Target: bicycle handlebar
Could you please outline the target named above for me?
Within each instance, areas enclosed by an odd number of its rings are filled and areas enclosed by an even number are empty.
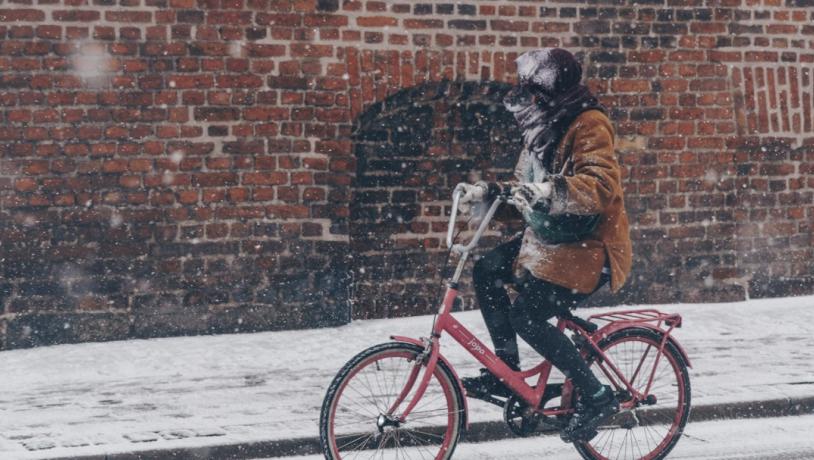
[[[480,223],[479,227],[472,239],[467,245],[453,244],[453,240],[455,225],[457,219],[458,209],[462,192],[461,187],[462,183],[456,185],[453,194],[452,208],[450,218],[447,235],[447,247],[455,252],[460,253],[468,252],[476,247],[484,231],[486,230],[498,207],[501,203],[514,204],[508,194],[501,194],[496,197],[491,204],[486,214]]]

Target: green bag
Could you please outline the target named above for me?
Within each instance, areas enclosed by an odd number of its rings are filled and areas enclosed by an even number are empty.
[[[533,210],[524,216],[527,223],[532,229],[537,237],[543,242],[552,244],[569,243],[579,241],[591,234],[597,227],[599,223],[601,214],[587,215],[566,214],[554,215],[550,215],[547,210]]]

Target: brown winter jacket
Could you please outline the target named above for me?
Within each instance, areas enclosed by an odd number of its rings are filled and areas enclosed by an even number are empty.
[[[526,270],[536,277],[586,294],[594,291],[607,258],[611,273],[611,290],[615,292],[624,284],[632,266],[632,250],[621,182],[621,170],[614,153],[614,131],[609,119],[600,110],[589,110],[580,114],[569,127],[558,146],[552,169],[563,173],[547,177],[554,184],[550,215],[568,213],[585,215],[602,214],[598,226],[588,238],[573,243],[547,244],[538,240],[531,228],[525,228],[521,249],[515,264],[515,272]],[[524,149],[515,169],[514,175],[517,183],[530,182],[530,154]],[[506,205],[499,216],[504,219],[521,215]]]

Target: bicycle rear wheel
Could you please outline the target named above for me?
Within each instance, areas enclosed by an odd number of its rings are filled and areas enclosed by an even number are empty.
[[[634,327],[616,331],[598,344],[610,360],[638,392],[644,393],[652,373],[653,379],[649,392],[651,400],[641,405],[625,407],[625,402],[631,403],[630,395],[624,396],[620,402],[623,408],[621,412],[601,425],[597,436],[587,442],[575,443],[576,448],[583,458],[591,460],[657,460],[665,458],[681,437],[690,413],[691,391],[688,371],[682,355],[669,341],[660,354],[659,347],[662,335],[652,330]],[[593,371],[603,384],[610,385],[620,394],[624,389],[612,384],[595,360],[591,362]]]
[[[423,396],[404,423],[396,423],[400,413],[411,400],[415,387],[393,415],[386,413],[401,393],[416,365],[416,359],[424,349],[414,344],[395,342],[374,346],[358,354],[341,369],[329,387],[323,403],[320,421],[320,435],[323,451],[327,459],[347,460],[372,458],[381,459],[426,459],[445,460],[451,457],[465,422],[464,397],[451,370],[440,360]],[[419,377],[427,369],[421,365]]]

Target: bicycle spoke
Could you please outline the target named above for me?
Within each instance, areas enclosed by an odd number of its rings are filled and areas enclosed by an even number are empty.
[[[443,439],[443,436],[423,431],[415,429],[414,429],[409,430],[409,431],[427,436],[434,438],[441,439]]]
[[[378,417],[379,413],[376,412],[367,406],[361,403],[351,399],[355,406],[365,411],[367,416]],[[353,387],[347,387],[357,393],[361,397],[367,401],[371,400]],[[375,406],[375,401],[374,404]]]
[[[338,449],[342,449],[342,448],[357,444],[360,439],[363,442],[359,445],[363,445],[366,443],[367,439],[375,435],[372,433],[368,433],[370,434],[362,434],[352,439],[348,442],[339,446],[338,445]],[[352,435],[351,435],[347,437],[354,436]]]
[[[428,448],[426,443],[423,442],[415,436],[409,431],[404,431],[404,433],[412,439],[416,443],[415,446],[421,454],[423,460],[425,451],[428,454],[430,459],[433,459],[434,457],[432,453]]]
[[[368,443],[375,438],[375,431],[363,438],[357,443],[350,444],[354,447],[349,450],[353,451],[360,452],[365,449]]]
[[[346,427],[350,426],[359,425],[369,424],[373,425],[372,421],[368,420],[357,420],[359,421],[354,421],[344,422],[340,424],[334,423],[335,428],[342,427]]]
[[[644,457],[644,453],[642,453],[641,448],[640,449],[638,438],[637,440],[635,429],[630,431],[633,438],[634,446],[638,452],[640,458]]]

